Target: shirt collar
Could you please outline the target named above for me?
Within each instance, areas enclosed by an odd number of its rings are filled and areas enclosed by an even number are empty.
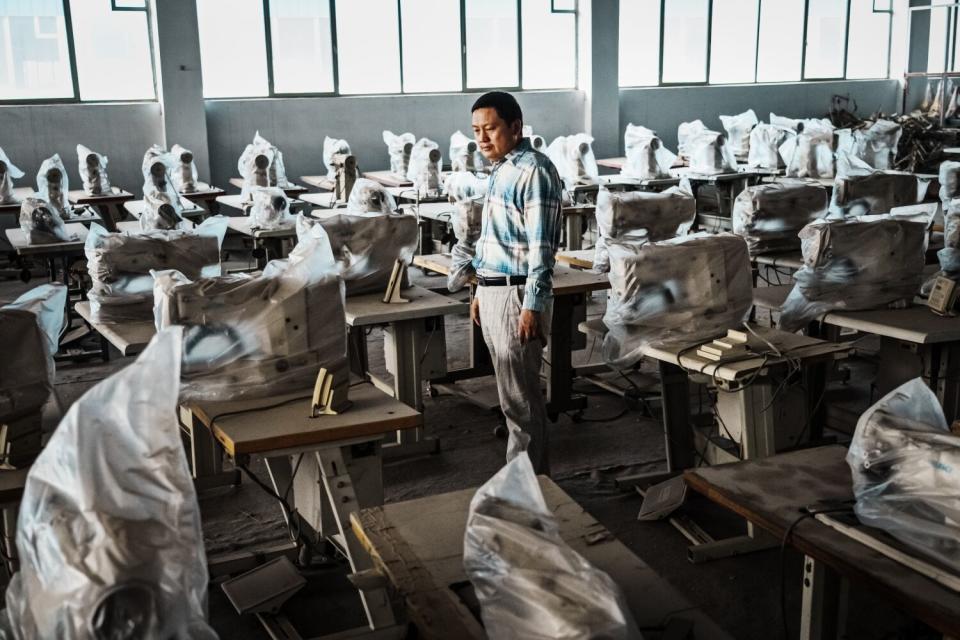
[[[532,147],[528,138],[523,137],[516,146],[501,159],[496,165],[499,166],[507,161],[514,165],[517,157],[526,152],[532,150]]]

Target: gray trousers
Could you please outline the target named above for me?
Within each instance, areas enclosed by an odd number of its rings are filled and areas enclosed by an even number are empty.
[[[540,474],[549,474],[547,421],[545,400],[541,389],[540,374],[544,344],[535,339],[521,345],[518,329],[523,293],[523,286],[499,286],[495,287],[478,287],[476,293],[479,303],[479,310],[482,332],[494,366],[501,409],[505,416],[510,435],[507,450],[507,461],[523,450],[527,449],[535,471]],[[549,303],[540,316],[544,336],[549,335],[553,306]]]

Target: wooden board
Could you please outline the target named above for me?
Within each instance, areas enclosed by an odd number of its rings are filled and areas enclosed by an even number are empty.
[[[201,422],[211,429],[228,454],[232,456],[300,448],[315,448],[340,441],[390,434],[394,431],[422,427],[422,414],[382,392],[367,382],[350,387],[349,398],[353,405],[350,409],[336,415],[326,415],[315,419],[310,417],[310,401],[311,389],[267,398],[195,404],[188,407]],[[291,401],[286,404],[265,408],[285,401]]]
[[[76,204],[104,205],[119,204],[135,198],[133,194],[118,187],[112,187],[110,194],[90,195],[82,190],[71,190],[68,194],[68,199],[71,203]]]
[[[291,186],[283,188],[284,193],[286,194],[288,198],[292,198],[308,191],[306,187],[301,186],[294,183],[290,183]],[[243,185],[243,179],[241,178],[234,177],[229,179],[229,183],[233,186],[242,189]]]
[[[431,291],[419,286],[414,286],[401,291],[401,296],[411,302],[403,304],[390,304],[382,302],[383,293],[369,294],[346,298],[346,319],[348,326],[365,326],[421,318],[468,313],[469,304]]]
[[[456,212],[455,205],[446,201],[439,202],[425,202],[418,205],[406,205],[400,208],[403,212],[421,216],[420,217],[444,223],[450,223],[452,215]]]
[[[300,176],[301,181],[312,187],[326,191],[333,191],[335,187],[335,179],[326,175],[317,175],[313,176]]]
[[[116,323],[95,323],[91,321],[92,316],[89,301],[76,302],[74,309],[77,313],[124,356],[130,356],[140,353],[147,345],[156,333],[155,324],[151,321]]]
[[[139,220],[146,206],[144,200],[133,200],[128,201],[123,204],[125,210],[135,219]],[[206,210],[201,207],[193,206],[191,201],[189,208],[184,208],[181,212],[181,217],[188,218],[196,216],[201,216],[206,214]],[[188,197],[181,194],[184,199]],[[118,223],[118,230],[121,223]]]
[[[180,195],[192,202],[204,202],[214,200],[218,197],[225,194],[224,190],[206,183],[201,182],[197,182],[197,190],[192,192],[180,192]]]
[[[7,239],[19,255],[57,255],[75,253],[82,253],[87,235],[87,229],[82,223],[67,223],[65,226],[67,233],[79,237],[76,241],[43,244],[30,244],[27,237],[19,227],[5,229]]]
[[[387,191],[398,201],[407,202],[440,203],[449,203],[448,196],[440,194],[432,196],[420,196],[418,192],[412,186],[407,186],[387,187]]]
[[[292,217],[279,228],[275,229],[251,229],[252,222],[249,216],[229,216],[227,219],[228,229],[246,236],[257,238],[275,238],[296,237],[296,220]]]
[[[918,344],[930,344],[960,341],[960,318],[938,316],[924,306],[918,305],[904,309],[883,309],[864,311],[832,312],[825,315],[822,320],[831,325]]]
[[[753,289],[753,302],[756,307],[776,311],[780,310],[789,293],[793,289],[793,285],[787,284],[782,285],[778,285],[759,287]]]
[[[561,251],[556,254],[556,260],[558,262],[582,269],[592,269],[594,263],[595,249],[582,249],[574,251]]]
[[[332,191],[321,193],[309,193],[301,194],[298,199],[302,201],[319,207],[328,209],[333,207],[335,195]]]
[[[21,468],[23,469],[4,470],[0,470],[0,505],[13,505],[20,502],[23,494],[28,473],[30,468]]]
[[[689,486],[780,538],[799,515],[802,508],[830,501],[847,501],[853,499],[851,473],[844,459],[847,450],[839,446],[828,446],[789,453],[761,459],[685,471],[684,478]],[[956,636],[960,630],[960,594],[950,590],[817,521],[806,519],[794,527],[790,542],[798,550],[832,567],[852,581],[886,596],[892,604],[907,611],[947,635]]]
[[[463,543],[470,500],[477,491],[473,488],[364,510],[350,515],[353,530],[378,567],[391,581],[404,600],[421,637],[426,639],[455,638],[464,640],[486,638],[483,628],[454,590],[469,584],[463,565]],[[540,475],[539,481],[546,502],[558,522],[561,538],[574,550],[611,577],[623,591],[628,606],[640,628],[661,627],[672,618],[685,619],[693,623],[697,640],[729,637],[698,609],[627,548],[549,478]]]
[[[363,177],[377,182],[387,187],[409,187],[413,185],[413,182],[397,175],[388,170],[372,171],[362,173]]]
[[[143,231],[139,220],[131,220],[129,221],[125,221],[117,222],[115,226],[118,232],[133,233],[138,233]],[[195,226],[193,222],[189,220],[183,220],[184,225],[183,228],[188,229],[193,229]]]
[[[626,162],[626,157],[614,157],[610,158],[605,158],[596,160],[598,166],[620,170],[622,169]]]
[[[752,262],[761,265],[776,267],[784,267],[789,269],[798,270],[803,266],[802,252],[798,251],[792,251],[790,252],[760,255],[751,258]]]

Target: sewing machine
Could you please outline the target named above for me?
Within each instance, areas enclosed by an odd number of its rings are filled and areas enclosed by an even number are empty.
[[[347,202],[349,199],[357,180],[358,170],[357,164],[355,156],[348,154],[338,153],[331,156],[331,164],[334,169],[334,202]]]
[[[171,149],[170,153],[176,161],[171,177],[178,192],[187,194],[198,191],[197,179],[197,172],[193,152],[176,143]]]
[[[110,183],[106,171],[107,157],[93,151],[83,145],[79,144],[76,146],[79,162],[79,168],[84,190],[89,195],[100,195],[110,191]]]
[[[897,172],[884,172],[878,171],[867,175],[836,177],[834,192],[834,204],[841,206],[847,205],[857,200],[866,200],[869,205],[869,212],[878,214],[890,212],[893,208],[918,203],[918,189],[917,178],[914,174]]]

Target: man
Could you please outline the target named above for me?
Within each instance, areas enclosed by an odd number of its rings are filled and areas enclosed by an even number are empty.
[[[494,366],[500,402],[510,432],[507,459],[526,448],[537,473],[549,473],[546,407],[541,390],[539,372],[552,314],[552,277],[561,226],[561,182],[555,167],[546,156],[534,150],[522,134],[522,112],[514,96],[494,90],[481,96],[472,106],[472,126],[480,151],[493,165],[483,210],[482,229],[473,264],[477,272],[478,288],[471,306],[471,319],[481,327]]]

